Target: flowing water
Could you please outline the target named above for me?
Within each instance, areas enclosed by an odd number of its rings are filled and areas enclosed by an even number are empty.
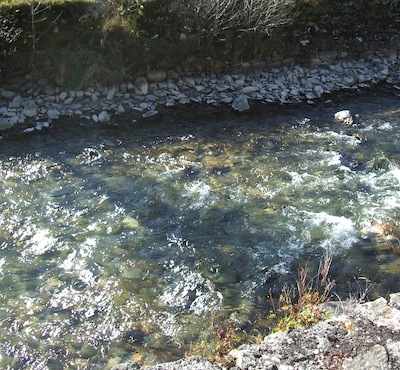
[[[0,143],[0,369],[100,369],[130,358],[148,363],[179,357],[196,343],[210,339],[210,322],[217,314],[244,328],[254,317],[271,289],[279,290],[284,282],[292,279],[298,265],[309,261],[312,265],[327,250],[335,256],[331,272],[338,284],[337,293],[344,295],[356,291],[361,279],[369,279],[379,294],[400,290],[399,232],[400,228],[400,113],[398,97],[359,97],[346,103],[346,107],[360,115],[357,125],[348,127],[332,121],[332,115],[339,108],[287,109],[274,110],[260,106],[253,115],[205,114],[190,118],[163,119],[149,124],[127,124],[116,127],[61,126],[35,135],[3,139]]]

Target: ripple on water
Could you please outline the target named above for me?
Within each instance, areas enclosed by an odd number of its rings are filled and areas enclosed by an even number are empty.
[[[332,272],[345,291],[354,275],[375,279],[377,290],[398,289],[398,258],[400,179],[398,148],[400,118],[392,114],[384,118],[378,108],[369,110],[370,117],[356,126],[343,127],[323,117],[290,117],[278,128],[273,117],[263,116],[245,124],[231,116],[219,123],[224,130],[207,123],[168,127],[168,136],[137,127],[134,132],[99,132],[89,138],[86,133],[75,132],[73,142],[66,136],[28,141],[22,155],[20,142],[0,155],[0,251],[0,367],[46,369],[67,367],[85,369],[105,366],[110,359],[132,359],[149,363],[181,355],[194,342],[211,340],[213,320],[229,321],[246,329],[271,288],[278,289],[290,276],[300,261],[316,258],[327,249],[335,255]],[[61,150],[60,142],[68,148]]]

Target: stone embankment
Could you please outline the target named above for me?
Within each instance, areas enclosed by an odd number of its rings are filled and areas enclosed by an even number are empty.
[[[324,369],[363,370],[395,370],[400,369],[400,293],[390,295],[389,303],[383,298],[363,304],[357,304],[353,302],[332,302],[326,305],[326,309],[330,314],[330,318],[310,327],[297,329],[289,332],[281,332],[265,337],[262,343],[255,345],[244,345],[228,354],[226,363],[221,365],[200,357],[195,357],[149,367],[143,367],[142,370],[286,370],[320,370]],[[138,365],[131,362],[114,366],[112,370],[124,370],[141,369]]]
[[[23,80],[10,82],[7,87],[0,88],[0,131],[15,127],[24,132],[31,132],[48,128],[54,121],[64,116],[70,116],[96,123],[116,122],[114,117],[130,111],[133,117],[146,118],[157,115],[159,108],[192,103],[215,105],[225,104],[240,112],[248,110],[252,100],[270,103],[293,103],[306,102],[310,105],[327,94],[346,89],[359,89],[371,86],[383,80],[394,85],[400,83],[400,57],[395,49],[387,54],[371,53],[357,60],[348,60],[343,52],[339,57],[338,53],[325,53],[323,58],[313,58],[308,66],[294,65],[290,59],[270,66],[263,62],[250,64],[245,62],[233,72],[198,76],[183,75],[178,69],[166,71],[151,71],[144,77],[139,77],[125,83],[117,83],[108,87],[99,86],[72,90],[56,85],[45,79],[34,82]]]

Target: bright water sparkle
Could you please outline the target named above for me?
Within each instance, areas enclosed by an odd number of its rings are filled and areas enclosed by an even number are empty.
[[[0,149],[0,250],[0,368],[25,369],[100,368],[132,357],[146,363],[178,357],[194,342],[208,339],[211,319],[216,313],[242,327],[248,326],[271,288],[278,291],[300,263],[310,260],[313,264],[328,249],[335,257],[331,272],[338,283],[338,293],[345,295],[360,277],[370,279],[380,294],[400,289],[399,235],[400,187],[400,115],[396,98],[360,98],[350,103],[352,110],[362,116],[358,126],[346,127],[332,121],[333,110],[309,110],[277,114],[261,113],[251,116],[219,116],[216,123],[208,116],[189,123],[182,119],[175,123],[167,122],[121,130],[117,128],[67,129],[2,142]]]

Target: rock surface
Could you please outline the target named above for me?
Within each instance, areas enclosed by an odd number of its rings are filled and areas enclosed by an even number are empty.
[[[144,370],[221,370],[225,369],[238,370],[311,370],[333,369],[354,370],[395,370],[400,369],[400,293],[390,295],[389,303],[383,298],[363,304],[358,304],[350,302],[333,302],[324,306],[331,317],[313,326],[294,330],[289,332],[279,332],[265,337],[262,343],[255,345],[244,345],[228,354],[226,364],[219,365],[200,357],[189,358],[175,362],[141,368]],[[138,365],[132,362],[116,365],[112,370],[140,369]]]

